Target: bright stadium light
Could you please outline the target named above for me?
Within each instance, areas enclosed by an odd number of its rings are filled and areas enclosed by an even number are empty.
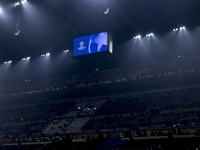
[[[50,56],[50,53],[46,53],[46,56]]]
[[[26,60],[30,60],[30,57],[27,57]]]
[[[2,12],[2,8],[0,6],[0,14]]]
[[[68,53],[70,51],[68,50],[63,50],[64,53]]]
[[[23,4],[27,2],[27,0],[22,0],[21,3]]]
[[[138,35],[133,38],[135,39],[137,39],[141,38],[141,35]]]
[[[25,57],[27,58],[22,58],[23,61],[28,60],[30,60],[30,57]]]
[[[180,27],[180,30],[184,30],[185,28],[185,26]]]
[[[146,34],[146,37],[153,36],[153,33],[148,33],[150,34]]]
[[[173,29],[174,32],[179,30],[177,29],[179,28],[177,28]]]
[[[4,64],[8,64],[13,62],[11,60],[9,61],[5,61]]]
[[[20,4],[20,2],[16,2],[14,6],[15,7],[19,6]]]

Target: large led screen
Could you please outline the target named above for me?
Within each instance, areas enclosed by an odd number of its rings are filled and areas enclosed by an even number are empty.
[[[107,32],[103,32],[101,33],[95,34],[87,36],[76,38],[74,39],[73,48],[73,56],[77,56],[89,54],[94,53],[100,52],[107,51],[107,43],[108,37]]]

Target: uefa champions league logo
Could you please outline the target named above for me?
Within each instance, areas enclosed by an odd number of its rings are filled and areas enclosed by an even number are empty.
[[[84,42],[82,40],[80,43],[80,47],[78,47],[79,50],[83,50],[87,47],[85,45],[84,47]]]

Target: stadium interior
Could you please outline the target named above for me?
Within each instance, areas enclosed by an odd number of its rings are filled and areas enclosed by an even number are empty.
[[[171,0],[165,1],[153,0],[30,0],[0,0],[0,150],[200,150],[200,0]]]

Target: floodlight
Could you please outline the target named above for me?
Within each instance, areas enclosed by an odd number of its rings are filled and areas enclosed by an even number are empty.
[[[153,33],[148,33],[150,34],[146,34],[146,37],[153,36]]]
[[[70,51],[68,50],[63,50],[64,53],[68,53]]]
[[[185,29],[185,26],[180,27],[180,31],[181,30]]]
[[[50,56],[50,53],[46,53],[46,56]]]
[[[134,39],[137,39],[142,37],[139,35],[135,36]]]
[[[11,59],[10,61],[5,61],[4,64],[12,63]]]
[[[26,0],[21,0],[21,3],[26,3],[28,1]]]
[[[20,2],[16,2],[14,6],[16,7],[20,5]]]

